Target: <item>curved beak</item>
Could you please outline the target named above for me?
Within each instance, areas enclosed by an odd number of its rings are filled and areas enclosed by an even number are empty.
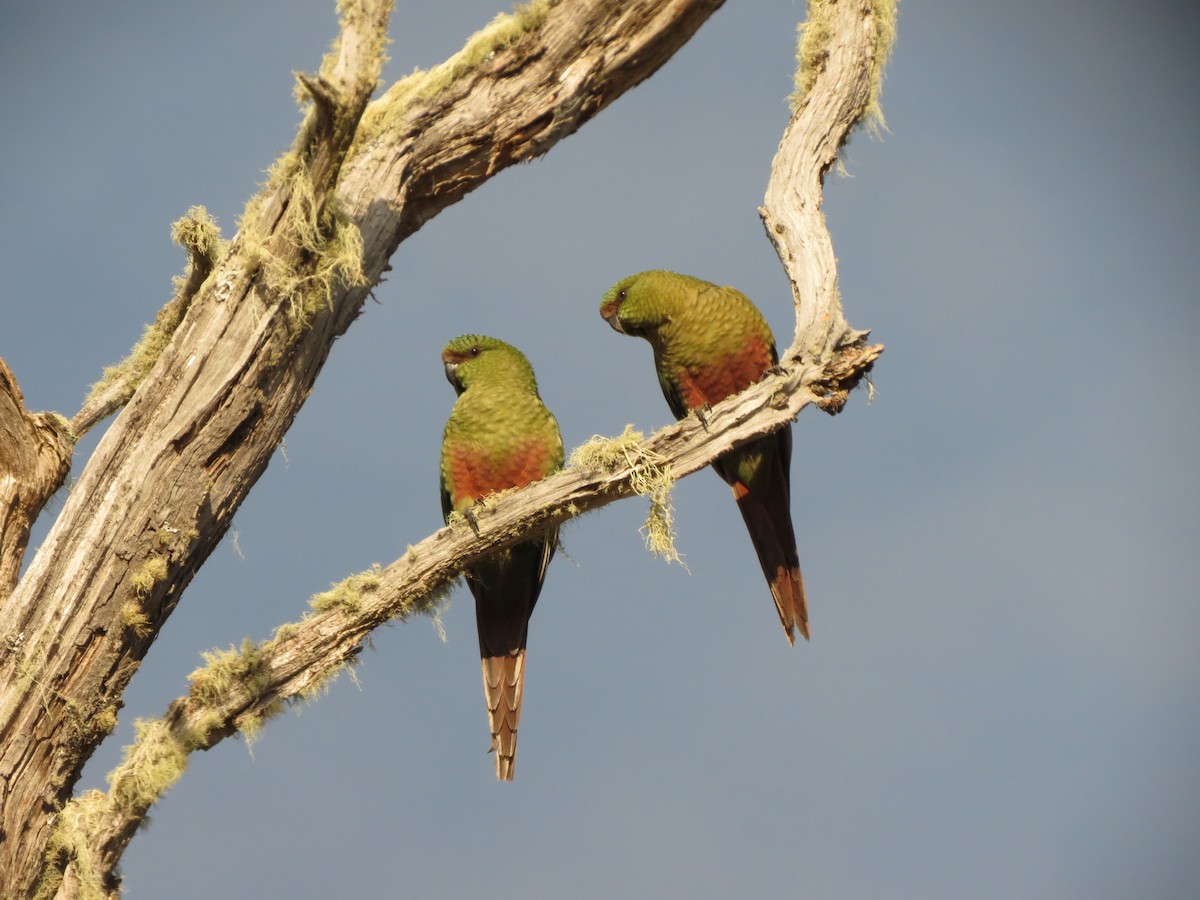
[[[602,317],[613,329],[620,333],[626,333],[619,319],[619,315],[620,301],[613,300],[603,304],[600,308],[600,313]]]

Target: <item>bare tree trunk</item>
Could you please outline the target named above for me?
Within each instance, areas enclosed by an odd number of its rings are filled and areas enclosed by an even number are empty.
[[[834,412],[878,355],[841,317],[832,259],[812,250],[829,242],[820,213],[821,181],[847,134],[872,103],[893,12],[890,0],[809,4],[825,25],[809,68],[817,71],[779,150],[763,217],[795,284],[799,323],[824,323],[819,340],[807,325],[784,355],[785,372],[717,406],[704,424],[691,417],[605,461],[580,465],[481,509],[474,527],[442,528],[385,569],[348,579],[313,615],[214,663],[163,716],[143,729],[108,791],[68,800],[84,761],[113,726],[123,689],[194,574],[215,546],[310,391],[334,338],[349,326],[398,244],[438,212],[511,163],[541,154],[661,66],[720,5],[719,0],[636,0],[620,5],[594,0],[535,3],[477,34],[465,50],[438,68],[403,79],[372,103],[390,2],[363,0],[345,6],[341,39],[316,76],[301,79],[314,104],[291,152],[277,163],[267,187],[248,206],[240,233],[217,254],[214,241],[190,243],[193,276],[159,318],[164,346],[150,366],[101,391],[68,427],[28,415],[7,369],[0,372],[0,500],[19,495],[25,523],[3,517],[3,572],[18,570],[23,539],[9,544],[49,495],[28,463],[45,444],[54,487],[63,480],[70,439],[124,402],[21,583],[0,605],[0,896],[117,896],[116,863],[149,806],[183,772],[188,754],[261,722],[284,701],[310,692],[357,653],[371,628],[421,609],[432,593],[474,560],[579,513],[633,493],[648,471],[681,478],[731,447],[783,425],[810,401]]]

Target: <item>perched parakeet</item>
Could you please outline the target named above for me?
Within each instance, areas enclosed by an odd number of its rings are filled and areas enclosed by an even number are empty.
[[[668,271],[654,270],[627,277],[607,290],[600,307],[601,316],[618,332],[645,338],[651,344],[660,385],[674,416],[682,419],[692,410],[714,404],[758,382],[778,362],[773,337],[766,320],[748,298],[736,290]],[[789,643],[794,644],[794,630],[809,639],[807,607],[790,510],[791,431],[789,426],[720,456],[712,467],[731,486],[768,583]]]
[[[564,451],[558,423],[539,398],[533,368],[517,348],[489,336],[463,335],[449,342],[441,352],[446,376],[459,395],[445,428],[441,454],[441,497],[444,516],[465,511],[487,494],[535,482],[563,467]],[[464,574],[475,601],[483,680],[498,780],[512,780],[522,699],[528,624],[557,542],[557,529],[516,545],[474,565]]]

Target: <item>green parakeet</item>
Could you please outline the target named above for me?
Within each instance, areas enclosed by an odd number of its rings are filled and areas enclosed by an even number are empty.
[[[601,316],[618,332],[645,338],[651,345],[660,385],[674,416],[683,418],[692,410],[714,404],[758,382],[777,361],[774,339],[765,319],[748,298],[736,290],[672,272],[655,270],[627,277],[607,290],[600,307]],[[718,457],[712,467],[731,486],[768,583],[789,643],[794,643],[794,630],[809,638],[807,607],[790,510],[791,431],[789,426]]]
[[[451,512],[464,512],[486,495],[542,479],[563,467],[564,451],[558,424],[539,397],[533,369],[521,351],[495,338],[466,334],[449,342],[441,352],[446,375],[459,395],[445,427],[441,456],[441,497],[444,516],[449,519]],[[516,545],[474,565],[464,575],[475,601],[483,680],[498,780],[512,780],[522,699],[528,624],[557,543],[557,529]]]

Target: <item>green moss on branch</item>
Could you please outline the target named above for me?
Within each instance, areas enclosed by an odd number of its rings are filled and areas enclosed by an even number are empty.
[[[205,280],[212,271],[224,247],[216,223],[201,205],[189,209],[186,215],[172,225],[172,239],[189,252],[184,274],[173,279],[175,295],[158,313],[154,323],[145,326],[142,337],[123,361],[104,369],[101,379],[91,387],[85,406],[111,391],[117,392],[111,401],[115,409],[128,401],[159,358],[183,320],[190,305]]]
[[[831,23],[838,6],[836,0],[808,0],[808,19],[798,27],[797,65],[792,105],[794,111],[812,88],[818,76],[823,72],[829,55],[831,38],[834,30]],[[896,0],[868,0],[876,31],[876,51],[872,58],[869,80],[869,97],[858,118],[865,119],[873,129],[886,127],[879,100],[885,67],[895,39],[897,10]]]
[[[670,464],[665,457],[643,448],[644,435],[628,424],[621,435],[611,438],[595,436],[571,452],[569,463],[573,467],[611,471],[624,464],[631,468],[630,485],[636,493],[647,497],[650,503],[647,519],[641,529],[648,551],[668,562],[683,562],[675,544],[674,519],[670,496],[674,481]]]

